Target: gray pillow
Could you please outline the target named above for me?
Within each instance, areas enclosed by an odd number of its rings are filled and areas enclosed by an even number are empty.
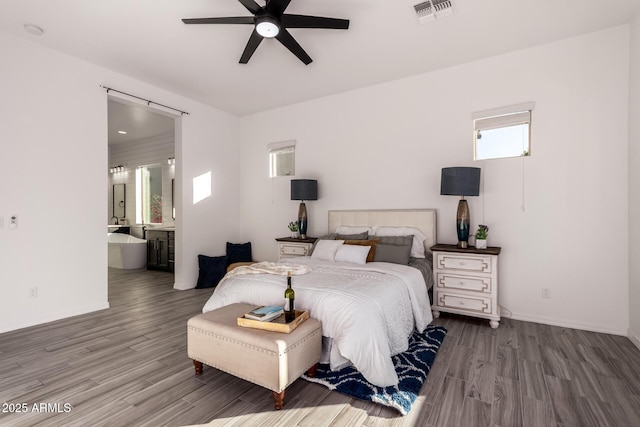
[[[378,236],[372,235],[367,238],[370,240],[379,240],[379,244],[393,245],[398,246],[404,246],[408,245],[411,247],[413,243],[413,235],[403,236]]]
[[[402,245],[382,244],[380,243],[375,246],[376,249],[374,257],[374,262],[387,262],[408,265],[411,251],[411,245]]]
[[[365,232],[354,234],[335,234],[335,239],[340,240],[367,240],[368,238],[368,233],[366,230]]]

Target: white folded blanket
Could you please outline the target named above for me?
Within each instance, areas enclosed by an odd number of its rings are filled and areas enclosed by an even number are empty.
[[[267,261],[237,267],[227,273],[223,278],[221,282],[228,278],[241,275],[254,274],[260,274],[264,273],[269,274],[282,275],[286,276],[290,273],[292,276],[306,274],[310,272],[311,268],[305,265],[298,265],[281,263],[265,262]]]

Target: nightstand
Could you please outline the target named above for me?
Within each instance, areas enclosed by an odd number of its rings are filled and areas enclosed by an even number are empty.
[[[499,326],[500,314],[498,303],[498,256],[501,251],[501,247],[489,247],[485,249],[478,249],[471,247],[462,249],[454,245],[437,244],[431,247],[433,254],[433,268],[434,280],[432,309],[434,317],[438,318],[441,312],[448,312],[489,319],[491,327],[495,329]]]
[[[285,237],[276,239],[278,246],[278,262],[283,258],[301,256],[309,256],[313,245],[317,239],[309,237],[305,239]]]

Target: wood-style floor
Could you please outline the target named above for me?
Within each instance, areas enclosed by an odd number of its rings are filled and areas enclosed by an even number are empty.
[[[504,319],[497,331],[490,329],[487,321],[445,315],[435,322],[446,326],[449,332],[419,397],[409,415],[405,417],[381,406],[356,400],[303,380],[297,380],[287,391],[285,409],[274,412],[271,392],[208,367],[200,377],[195,377],[193,365],[186,355],[186,320],[201,311],[212,290],[177,291],[172,289],[173,276],[169,273],[110,269],[110,309],[0,335],[0,411],[0,426],[180,426],[202,424],[217,426],[633,426],[640,425],[640,352],[627,338]],[[24,403],[28,412],[15,412]]]

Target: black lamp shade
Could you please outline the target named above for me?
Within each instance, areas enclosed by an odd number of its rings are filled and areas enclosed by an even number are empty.
[[[441,195],[472,196],[479,196],[480,178],[480,168],[468,167],[450,167],[448,168],[442,168],[441,181]]]
[[[318,200],[317,180],[299,179],[292,179],[291,182],[291,200]]]

